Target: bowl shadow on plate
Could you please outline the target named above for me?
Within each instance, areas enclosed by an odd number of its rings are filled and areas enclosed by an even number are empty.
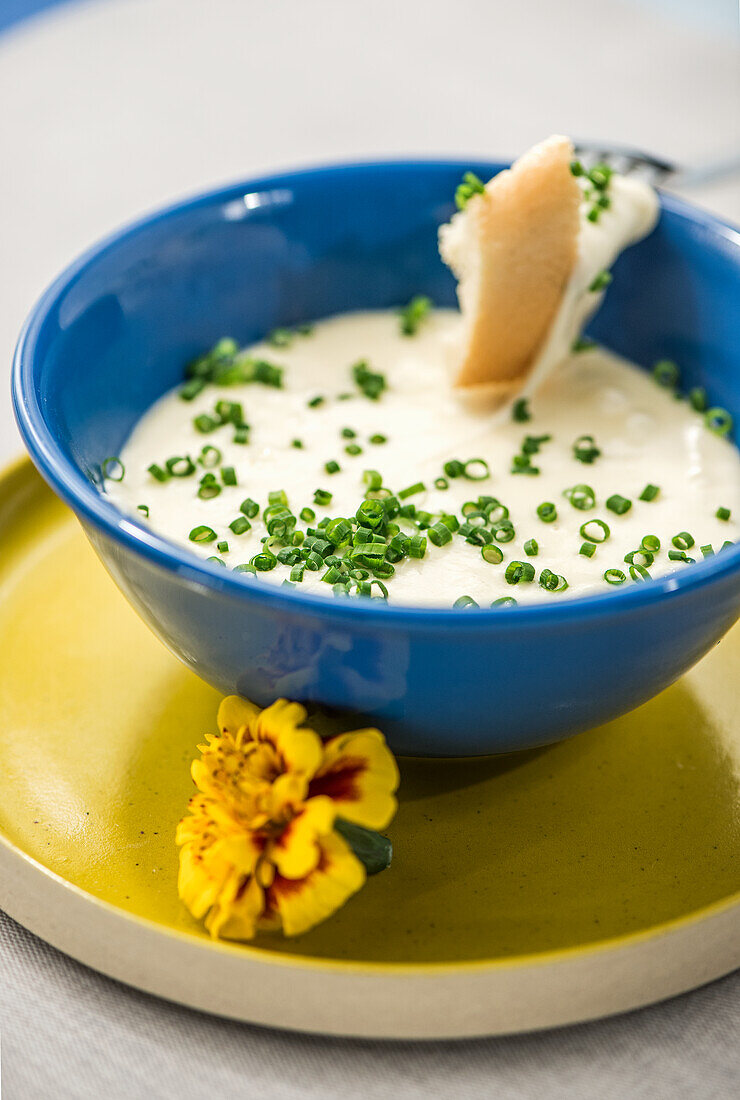
[[[739,889],[740,828],[737,817],[737,779],[717,731],[688,685],[678,684],[628,716],[556,746],[505,756],[463,759],[400,759],[402,776],[398,814],[387,831],[395,846],[392,869],[368,881],[364,889],[330,920],[296,940],[265,934],[256,943],[267,950],[308,956],[394,962],[500,958],[579,945],[646,928],[709,904]],[[167,841],[152,853],[161,871],[154,880],[148,870],[127,889],[137,911],[199,935],[205,934],[177,902],[174,828],[191,792],[187,771],[202,731],[169,728],[165,721],[158,735],[151,737],[130,778],[131,799],[142,798],[142,817],[159,820],[159,835]],[[158,809],[151,805],[151,754],[157,754]],[[348,727],[333,716],[321,716],[322,733]],[[131,842],[141,841],[132,828]]]

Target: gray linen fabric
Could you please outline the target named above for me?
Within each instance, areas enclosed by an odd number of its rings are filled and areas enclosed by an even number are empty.
[[[157,1000],[99,975],[55,951],[0,913],[0,1039],[2,1046],[3,1100],[229,1100],[239,1098],[266,1100],[437,1100],[541,1100],[732,1100],[740,1094],[740,973],[664,1004],[603,1021],[538,1034],[468,1041],[415,1044],[333,1039],[271,1031],[214,1018]]]

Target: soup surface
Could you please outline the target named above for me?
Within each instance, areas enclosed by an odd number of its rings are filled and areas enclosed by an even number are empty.
[[[294,583],[296,589],[322,595],[387,595],[390,602],[450,607],[456,603],[486,607],[502,599],[524,604],[606,592],[686,567],[737,538],[740,509],[740,460],[736,447],[708,427],[701,397],[678,401],[669,367],[658,367],[658,379],[598,347],[574,352],[557,364],[531,397],[494,410],[484,399],[455,392],[449,381],[448,350],[458,337],[461,316],[455,311],[422,311],[413,335],[404,334],[398,312],[347,314],[318,323],[309,331],[283,332],[235,357],[256,379],[238,384],[194,386],[167,394],[143,416],[121,454],[122,467],[108,462],[106,489],[118,505],[176,543],[230,568],[239,567],[247,583]]]

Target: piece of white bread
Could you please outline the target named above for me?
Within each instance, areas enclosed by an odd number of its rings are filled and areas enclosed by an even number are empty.
[[[508,169],[491,178],[482,193],[472,195],[464,209],[439,231],[440,254],[458,279],[458,296],[463,317],[463,332],[456,363],[455,384],[461,387],[484,387],[486,392],[505,395],[520,387],[533,365],[555,317],[577,257],[582,192],[570,169],[574,148],[567,137],[553,136],[529,150]]]

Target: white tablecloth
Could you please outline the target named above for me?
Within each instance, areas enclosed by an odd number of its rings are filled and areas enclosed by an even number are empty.
[[[95,0],[61,7],[21,25],[0,39],[0,352],[7,365],[22,317],[40,289],[70,257],[111,227],[156,204],[207,184],[265,169],[344,157],[414,154],[512,155],[553,130],[642,146],[686,163],[737,153],[740,74],[734,0],[373,0]],[[737,1095],[740,1066],[740,975],[639,1014],[541,1035],[418,1047],[292,1036],[210,1019],[124,988],[68,960],[0,915],[0,1045],[4,1100],[190,1097],[330,1098],[334,1097],[565,1098],[572,1100],[727,1098]],[[695,197],[740,221],[740,186],[736,177]],[[0,397],[0,460],[20,449],[4,392]]]

